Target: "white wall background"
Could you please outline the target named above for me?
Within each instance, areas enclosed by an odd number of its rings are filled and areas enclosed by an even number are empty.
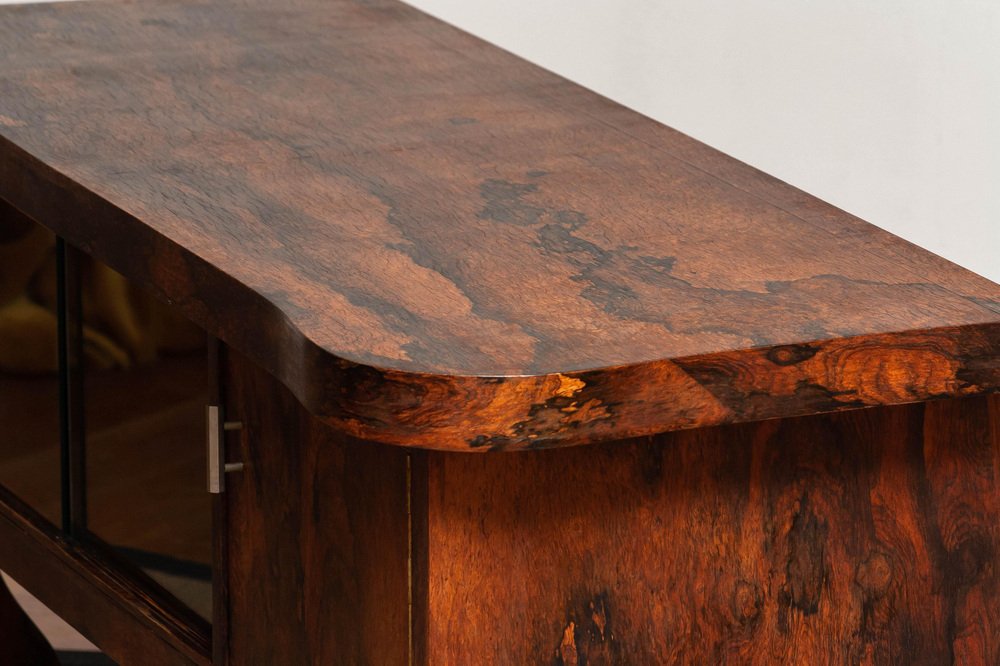
[[[676,128],[1000,283],[1000,0],[409,0],[413,5]]]
[[[1000,0],[408,0],[413,5],[650,116],[1000,283]]]

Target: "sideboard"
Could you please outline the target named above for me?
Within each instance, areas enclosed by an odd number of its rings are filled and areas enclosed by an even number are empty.
[[[550,664],[1000,664],[1000,287],[766,174],[394,0],[95,0],[0,8],[0,567],[120,664]],[[0,588],[0,662],[52,665],[55,655],[6,592]]]

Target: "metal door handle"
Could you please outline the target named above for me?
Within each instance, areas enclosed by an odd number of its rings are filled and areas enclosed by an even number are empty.
[[[225,474],[244,470],[244,462],[225,463],[224,432],[241,430],[244,425],[240,421],[223,421],[220,406],[216,405],[208,405],[207,412],[208,486],[208,491],[213,494],[222,493],[225,489]]]

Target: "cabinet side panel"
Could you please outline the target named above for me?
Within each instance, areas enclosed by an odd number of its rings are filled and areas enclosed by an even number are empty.
[[[941,592],[952,612],[945,617],[953,642],[954,664],[1000,664],[1000,394],[982,398],[986,409],[970,410],[963,401],[940,401],[926,404],[924,449],[929,495],[933,503],[928,509],[938,528],[938,545],[944,568]]]
[[[408,547],[406,454],[403,450],[349,439],[312,419],[282,385],[233,352],[225,370],[228,419],[243,421],[242,431],[227,434],[230,461],[246,461],[244,471],[227,474],[230,620],[229,633],[229,664],[406,664],[408,659],[407,556]]]
[[[427,662],[433,664],[607,664],[942,663],[995,664],[1000,658],[1000,568],[997,564],[1000,516],[1000,413],[996,397],[981,397],[691,431],[594,447],[489,456],[428,454],[427,531]]]

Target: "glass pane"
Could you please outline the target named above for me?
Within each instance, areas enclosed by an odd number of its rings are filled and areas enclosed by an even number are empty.
[[[59,406],[57,283],[54,236],[0,200],[0,483],[56,525],[61,523],[60,481],[61,477]]]
[[[205,411],[209,398],[205,333],[104,265],[84,257],[81,264],[84,335],[102,354],[86,354],[84,381],[87,529],[119,552],[206,619],[211,620],[211,497],[206,488]]]

